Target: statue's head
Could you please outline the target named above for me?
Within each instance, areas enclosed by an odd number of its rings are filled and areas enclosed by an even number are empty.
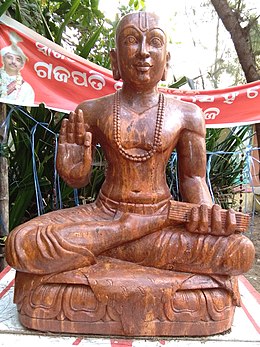
[[[165,80],[166,72],[168,65],[170,55],[167,51],[167,36],[164,29],[164,25],[160,19],[156,14],[147,12],[135,12],[126,15],[119,22],[116,33],[116,49],[111,51],[111,59],[114,79],[118,80],[122,78],[123,82],[130,83],[148,85],[155,85],[161,80]]]

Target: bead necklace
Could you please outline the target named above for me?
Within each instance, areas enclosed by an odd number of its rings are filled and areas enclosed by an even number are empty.
[[[115,94],[113,109],[113,131],[114,139],[121,155],[127,159],[138,162],[146,161],[152,157],[157,150],[161,145],[161,140],[162,126],[164,118],[165,106],[165,99],[164,94],[160,93],[158,103],[156,123],[153,142],[152,148],[144,154],[130,154],[127,150],[123,148],[121,141],[121,130],[120,107],[120,103],[119,90]]]

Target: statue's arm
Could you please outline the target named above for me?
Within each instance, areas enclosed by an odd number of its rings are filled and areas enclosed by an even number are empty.
[[[179,183],[182,200],[186,202],[198,204],[198,207],[192,207],[191,211],[190,220],[186,226],[187,230],[191,232],[197,232],[205,234],[222,235],[229,235],[235,232],[237,227],[236,224],[235,212],[231,209],[227,210],[227,215],[224,225],[222,221],[221,209],[219,205],[213,205],[212,199],[209,192],[206,182],[206,153],[205,134],[206,132],[204,118],[200,111],[198,108],[194,114],[190,113],[186,119],[187,125],[181,132],[177,146],[178,158]],[[209,220],[208,207],[211,207],[211,220]]]
[[[206,182],[206,157],[205,134],[205,127],[203,119],[198,117],[193,120],[191,127],[185,128],[182,131],[177,145],[179,181],[180,191],[183,201],[199,204],[204,204],[212,206],[212,201]]]

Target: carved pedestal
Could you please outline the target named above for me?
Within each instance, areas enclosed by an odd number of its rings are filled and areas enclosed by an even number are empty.
[[[141,267],[135,264],[103,258],[96,265],[86,268],[59,274],[41,276],[22,273],[17,272],[15,284],[15,301],[18,308],[20,321],[26,327],[42,331],[78,333],[83,334],[121,335],[128,336],[206,336],[226,331],[231,328],[235,307],[239,302],[236,279],[223,276],[212,276],[196,275]]]

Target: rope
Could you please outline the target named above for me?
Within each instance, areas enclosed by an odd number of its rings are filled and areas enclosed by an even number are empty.
[[[37,170],[35,156],[35,133],[38,125],[44,125],[41,123],[36,123],[31,130],[31,143],[32,159],[33,173],[35,190],[37,207],[38,215],[44,214],[44,209],[43,198],[41,192]]]
[[[57,160],[58,142],[58,134],[55,134],[55,142],[54,159],[54,187],[56,194],[55,198],[56,200],[56,205],[58,209],[62,209],[63,205],[62,203],[62,199],[60,187],[60,178],[57,171],[56,164]]]

